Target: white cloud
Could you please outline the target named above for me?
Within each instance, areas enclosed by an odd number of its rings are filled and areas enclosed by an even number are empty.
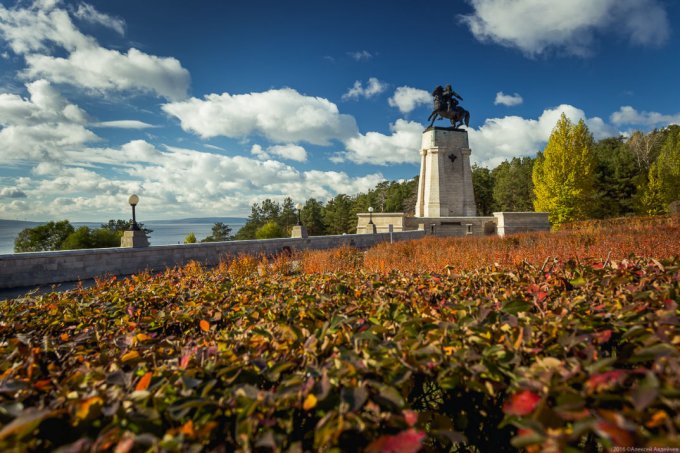
[[[523,103],[523,99],[520,95],[516,93],[512,95],[507,95],[501,91],[497,92],[494,104],[495,105],[515,106]]]
[[[359,164],[370,163],[380,165],[407,163],[418,163],[420,159],[419,152],[421,141],[421,137],[424,127],[420,123],[399,119],[394,123],[390,125],[392,135],[386,135],[376,132],[370,132],[352,137],[345,142],[346,151],[338,155],[333,161],[337,162],[346,159]]]
[[[299,162],[305,162],[307,159],[307,155],[306,151],[302,146],[291,144],[285,145],[275,145],[268,148],[267,150],[269,153],[282,158]]]
[[[16,188],[0,188],[0,198],[10,198],[14,199],[19,198],[26,198],[27,196],[25,192]]]
[[[389,105],[393,107],[397,107],[401,113],[408,113],[414,110],[419,105],[425,105],[432,104],[432,96],[428,91],[406,86],[400,86],[395,90],[394,95],[390,98],[388,100]]]
[[[23,72],[24,76],[30,78],[42,77],[54,82],[75,85],[98,92],[117,91],[136,91],[153,93],[171,100],[182,99],[186,97],[190,76],[177,59],[170,57],[164,58],[146,54],[134,48],[128,50],[126,54],[100,47],[89,47],[72,51],[67,58],[56,57],[45,55],[26,55],[27,68]]]
[[[663,127],[672,124],[680,124],[680,113],[672,115],[663,114],[656,112],[638,111],[631,106],[622,106],[618,111],[613,113],[610,118],[611,122],[618,126],[624,125],[628,125],[648,127]]]
[[[14,52],[25,57],[27,66],[21,74],[26,79],[44,78],[52,82],[79,86],[95,92],[121,91],[148,92],[172,100],[182,99],[186,97],[190,79],[189,73],[176,58],[149,55],[133,48],[124,53],[100,47],[95,38],[82,34],[74,24],[67,10],[58,7],[58,2],[36,2],[31,7],[7,9],[0,4],[0,35]],[[83,20],[100,24],[121,32],[125,24],[97,11],[91,6],[83,4],[73,14]]]
[[[583,119],[596,139],[617,135],[617,131],[598,117],[587,118],[583,110],[570,105],[563,104],[554,108],[547,109],[536,119],[527,119],[517,116],[510,116],[487,119],[484,124],[477,129],[472,128],[468,129],[470,145],[472,150],[472,158],[475,162],[494,167],[504,160],[514,157],[535,155],[538,151],[542,150],[561,115],[563,112],[573,123]]]
[[[106,128],[131,129],[142,129],[153,128],[157,126],[140,121],[136,120],[115,120],[113,121],[98,122],[92,124],[93,127]]]
[[[98,136],[86,128],[87,114],[79,107],[69,102],[45,80],[38,80],[26,85],[30,98],[26,99],[14,94],[0,93],[0,147],[3,151],[0,155],[0,162],[5,163],[54,160],[58,161],[64,158],[64,149],[100,140]]]
[[[364,61],[369,60],[375,56],[369,52],[365,50],[361,50],[361,51],[348,52],[348,55],[352,58],[357,61]]]
[[[383,92],[387,89],[387,85],[374,77],[370,77],[365,88],[360,80],[355,81],[353,86],[342,96],[343,100],[357,99],[361,97],[370,98],[375,96]]]
[[[180,102],[169,103],[162,106],[165,112],[179,119],[183,130],[193,132],[204,138],[223,136],[234,138],[244,138],[254,134],[259,134],[276,143],[294,143],[305,142],[318,145],[327,145],[334,140],[343,140],[356,134],[357,130],[356,122],[352,116],[340,113],[336,105],[324,98],[303,95],[291,88],[285,88],[256,93],[233,95],[228,93],[207,95],[202,99],[193,98]]]
[[[585,56],[590,54],[594,39],[597,33],[612,31],[630,39],[633,44],[644,45],[658,45],[664,43],[670,35],[670,26],[663,4],[657,0],[574,0],[559,2],[551,0],[468,0],[474,9],[474,13],[460,17],[477,39],[483,42],[494,42],[504,46],[517,48],[529,56],[536,56],[551,50],[559,50],[576,55]]]
[[[179,218],[190,212],[199,215],[244,215],[249,212],[251,204],[266,198],[281,200],[287,196],[300,201],[313,196],[324,201],[340,192],[353,194],[368,189],[385,178],[379,173],[353,177],[343,172],[327,172],[315,170],[302,172],[291,166],[270,158],[262,160],[240,156],[227,156],[220,154],[173,147],[160,149],[143,140],[135,140],[117,148],[82,148],[66,151],[66,163],[44,161],[34,166],[31,178],[20,177],[8,183],[25,194],[25,202],[20,205],[9,190],[0,191],[0,209],[8,215],[36,218],[70,218],[74,220],[103,220],[128,216],[127,195],[138,192],[142,200],[138,208],[139,218]]]
[[[97,11],[92,5],[81,3],[75,11],[74,16],[81,20],[94,24],[98,24],[112,29],[122,36],[125,32],[125,22],[122,20]]]
[[[301,146],[292,144],[271,146],[264,150],[261,145],[255,144],[251,148],[251,153],[260,160],[266,160],[270,159],[272,155],[286,159],[301,162],[305,162],[307,159],[307,151]]]

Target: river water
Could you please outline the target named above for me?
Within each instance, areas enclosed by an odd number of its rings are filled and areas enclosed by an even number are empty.
[[[144,222],[144,227],[153,230],[149,237],[150,245],[166,245],[183,243],[186,236],[193,231],[198,241],[210,235],[212,231],[213,223],[185,223],[171,224],[167,223],[157,224]],[[14,241],[17,236],[25,227],[0,226],[0,254],[6,254],[13,253],[14,249]],[[87,226],[91,228],[98,228],[102,223],[71,222],[75,229],[81,226]],[[234,235],[244,224],[228,224]]]

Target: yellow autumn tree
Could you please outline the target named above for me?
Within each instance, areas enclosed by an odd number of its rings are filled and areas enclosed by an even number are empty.
[[[592,150],[593,138],[583,120],[574,125],[563,113],[551,134],[543,153],[537,159],[533,167],[532,178],[536,197],[534,207],[536,211],[548,212],[551,224],[557,226],[566,222],[584,219],[588,217],[594,205],[595,187],[595,164]]]

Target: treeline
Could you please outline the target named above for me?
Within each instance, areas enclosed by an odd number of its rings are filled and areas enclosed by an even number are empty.
[[[640,214],[653,215],[668,212],[673,201],[680,200],[680,126],[674,125],[647,133],[635,132],[629,137],[622,136],[595,141],[583,122],[572,124],[564,115],[557,124],[545,149],[535,157],[512,158],[491,170],[473,165],[473,179],[478,215],[488,215],[495,211],[523,211],[544,210],[550,212],[552,224],[591,218],[606,218]]]
[[[339,194],[325,203],[313,198],[306,200],[299,213],[291,198],[287,198],[281,203],[268,199],[252,205],[250,214],[245,225],[233,237],[238,240],[253,239],[263,239],[289,236],[292,228],[300,219],[310,235],[332,235],[356,232],[357,220],[357,213],[365,212],[372,206],[376,212],[405,212],[412,215],[415,211],[417,184],[417,178],[406,181],[384,181],[366,193],[361,193],[354,196]]]
[[[130,221],[117,219],[109,221],[98,228],[93,228],[82,226],[76,229],[68,220],[56,221],[51,221],[43,225],[22,230],[15,239],[14,252],[28,252],[85,249],[94,248],[119,247],[121,243],[121,239],[124,231],[130,229]],[[147,234],[153,232],[138,222],[137,226]]]

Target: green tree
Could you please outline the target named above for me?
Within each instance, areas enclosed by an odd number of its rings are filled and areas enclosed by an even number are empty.
[[[552,132],[543,154],[535,161],[532,176],[536,198],[534,204],[536,211],[547,211],[552,225],[559,225],[565,222],[587,218],[591,212],[595,196],[595,164],[592,151],[593,138],[583,120],[574,125],[563,113]]]
[[[302,224],[306,227],[307,231],[310,236],[322,235],[325,234],[325,227],[323,221],[323,204],[315,199],[310,197],[305,203],[301,213]]]
[[[184,242],[184,244],[192,244],[197,243],[197,239],[194,233],[192,232],[191,232],[185,237]]]
[[[657,162],[653,162],[650,167],[648,174],[648,179],[645,186],[640,200],[641,210],[643,214],[650,215],[656,215],[664,213],[665,209],[664,197],[662,183],[659,173]]]
[[[27,252],[44,251],[59,250],[63,242],[69,235],[75,231],[73,227],[67,219],[60,221],[51,221],[44,225],[25,229],[20,232],[15,240],[14,249],[15,252]]]
[[[114,219],[110,219],[107,223],[101,224],[100,228],[107,229],[113,231],[119,232],[121,238],[123,232],[130,229],[131,224],[131,220]],[[143,226],[145,224],[137,222],[138,227],[148,235],[154,231]]]
[[[667,205],[676,200],[680,200],[680,126],[676,125],[672,125],[667,128],[666,132],[666,138],[656,161],[657,168],[656,169],[659,180],[665,210],[667,209]]]
[[[280,238],[285,236],[285,232],[283,230],[277,222],[272,220],[266,223],[257,229],[255,236],[256,239],[265,239]]]
[[[494,210],[493,194],[494,184],[494,179],[491,172],[488,168],[478,166],[475,164],[472,165],[472,180],[476,206],[477,214],[481,216],[486,216],[491,215]]]
[[[293,226],[297,224],[298,218],[297,210],[293,201],[290,197],[286,197],[283,202],[281,208],[280,213],[276,219],[274,219],[279,225],[284,232],[289,235],[291,231]]]
[[[352,233],[356,232],[357,220],[356,213],[353,202],[347,194],[340,194],[328,201],[324,207],[323,214],[323,219],[327,234],[335,234]]]
[[[533,211],[534,189],[532,178],[532,172],[535,159],[528,157],[519,158],[515,157],[509,161],[505,161],[493,169],[492,173],[494,185],[493,188],[493,202],[494,208],[498,211],[513,212],[522,212]]]
[[[602,218],[624,216],[634,212],[637,194],[637,187],[640,182],[640,169],[636,157],[624,141],[623,137],[612,137],[598,141],[593,147],[596,164],[595,170],[596,176],[596,190],[597,202],[593,213],[595,217]]]
[[[61,250],[89,249],[93,248],[120,247],[121,236],[115,231],[104,228],[91,229],[85,225],[77,229],[68,236],[62,243],[60,247]]]
[[[227,241],[232,239],[231,234],[231,228],[227,225],[222,222],[218,222],[213,225],[211,234],[200,242],[218,242]]]
[[[255,239],[257,229],[270,221],[278,222],[281,211],[281,205],[277,202],[270,199],[266,199],[260,203],[254,203],[251,208],[251,212],[245,224],[236,234],[233,238],[238,240]]]

